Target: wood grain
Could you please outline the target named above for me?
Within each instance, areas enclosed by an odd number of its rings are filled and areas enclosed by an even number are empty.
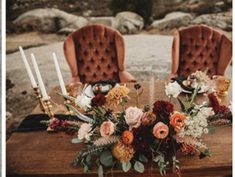
[[[72,137],[62,132],[58,133],[48,133],[45,131],[39,131],[35,132],[17,132],[12,135],[7,142],[7,153],[6,166],[7,176],[34,176],[32,177],[41,176],[60,176],[66,177],[73,176],[97,176],[96,169],[88,173],[83,173],[83,169],[81,166],[77,167],[73,167],[71,163],[76,155],[83,146],[79,144],[72,144],[71,141]],[[204,139],[209,148],[212,155],[210,158],[206,158],[202,160],[195,156],[187,156],[179,155],[180,165],[182,169],[183,176],[207,176],[232,175],[232,126],[224,126],[222,127],[216,127],[216,133],[205,136]],[[140,99],[140,103],[145,104],[153,104],[149,102],[154,96],[154,100],[167,99],[164,92],[164,81],[155,81],[154,86],[154,92],[150,86],[149,82],[141,82],[144,91]],[[116,170],[111,173],[109,172],[106,176],[118,176],[122,177],[135,175],[135,177],[144,176],[152,176],[159,176],[156,165],[152,171],[150,167],[146,169],[145,174],[139,174],[133,171],[126,173]],[[53,100],[58,103],[63,103],[63,99],[55,94],[55,90],[59,90],[56,87],[51,94]],[[128,87],[131,88],[130,98],[134,98],[135,93],[133,88],[133,84],[128,84]],[[202,94],[197,98],[197,102],[201,102],[207,99]],[[227,105],[229,102],[229,97],[227,97],[222,99],[222,103]],[[174,103],[176,109],[180,108],[176,100],[172,100]],[[135,102],[135,99],[131,99],[128,104],[132,106]],[[40,109],[37,106],[32,113],[37,113]],[[177,176],[169,171],[168,176]]]

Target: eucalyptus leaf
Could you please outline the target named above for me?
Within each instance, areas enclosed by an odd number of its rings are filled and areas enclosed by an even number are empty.
[[[89,167],[88,166],[84,166],[84,171],[85,173],[89,171]]]
[[[147,163],[148,161],[147,157],[141,154],[139,156],[139,161],[144,162],[142,163]]]
[[[98,177],[104,177],[103,170],[103,169],[102,165],[99,165],[98,172]]]
[[[143,164],[141,162],[137,161],[136,161],[134,165],[135,172],[136,171],[140,173],[143,173],[145,169]]]
[[[112,166],[113,162],[113,157],[111,152],[109,151],[103,151],[100,156],[100,160],[101,164],[105,166],[106,167],[108,167]]]
[[[82,141],[81,140],[77,138],[73,138],[71,142],[74,144],[81,143]]]
[[[129,160],[128,162],[123,162],[122,164],[122,168],[124,172],[128,172],[131,168],[131,164]]]
[[[85,160],[87,165],[91,165],[91,155],[87,155]]]

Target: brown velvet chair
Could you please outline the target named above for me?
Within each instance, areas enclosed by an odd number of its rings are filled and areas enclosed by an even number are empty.
[[[210,27],[203,25],[196,25],[176,31],[174,34],[172,49],[172,69],[170,74],[169,79],[173,77],[178,76],[186,77],[190,74],[198,70],[205,71],[208,67],[208,76],[219,75],[224,75],[226,68],[230,64],[232,56],[232,44],[231,40],[226,37],[226,36],[215,30]]]
[[[117,30],[101,25],[89,25],[79,29],[68,36],[64,43],[64,53],[71,70],[72,78],[70,82],[75,82],[90,83],[102,81],[107,81],[112,80],[118,82],[136,82],[135,78],[129,73],[125,69],[125,51],[124,40],[121,34]]]

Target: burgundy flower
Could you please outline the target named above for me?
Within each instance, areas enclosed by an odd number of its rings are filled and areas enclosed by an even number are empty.
[[[91,106],[101,106],[105,104],[106,100],[106,98],[104,94],[100,93],[98,94],[93,98],[92,98],[91,102]]]
[[[226,113],[230,112],[230,110],[227,106],[223,105],[221,105],[220,107],[219,105],[218,113],[222,113],[226,114]]]
[[[216,96],[212,93],[208,94],[208,96],[210,105],[213,109],[213,111],[217,114],[221,114],[223,115],[223,119],[233,120],[232,119],[232,113],[228,107],[224,105],[220,105],[218,100]]]
[[[60,120],[56,118],[52,118],[54,119],[49,120],[49,125],[48,125],[51,129],[56,130],[60,129],[64,122],[63,120]]]
[[[154,142],[154,138],[150,128],[147,126],[145,126],[141,125],[141,126],[137,128],[133,128],[132,131],[133,131],[134,139],[132,143],[132,145],[135,151],[140,153],[144,153],[144,154],[151,151],[149,151],[150,144]]]
[[[157,117],[157,119],[164,122],[165,123],[169,122],[169,117],[171,113],[173,113],[174,108],[173,104],[169,103],[171,102],[165,101],[156,101],[153,106],[154,106],[153,108],[153,112]],[[165,121],[168,120],[167,122]]]
[[[216,96],[212,93],[208,94],[208,97],[210,105],[213,109],[213,110],[216,114],[219,110],[220,105],[218,100]]]

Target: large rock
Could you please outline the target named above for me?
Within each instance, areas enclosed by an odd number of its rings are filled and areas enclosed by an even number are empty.
[[[112,27],[113,28],[118,28],[118,23],[115,17],[92,17],[89,19],[89,23],[92,24],[100,24]]]
[[[153,4],[153,17],[154,19],[158,19],[162,18],[167,14],[174,11],[180,11],[190,13],[202,14],[206,12],[209,13],[214,13],[224,11],[230,7],[231,7],[232,1],[230,0],[155,0]]]
[[[56,32],[61,29],[66,27],[74,29],[79,28],[87,24],[89,22],[86,18],[73,15],[57,9],[51,8],[46,8],[44,9],[35,9],[22,14],[16,20],[15,19],[13,23],[19,30],[28,31],[33,31],[31,30],[45,32],[47,33],[50,32]]]
[[[126,11],[125,12],[121,12],[116,15],[116,19],[118,24],[118,29],[121,33],[126,34],[133,34],[138,32],[143,29],[144,25],[144,19],[142,17],[135,13]]]
[[[157,20],[152,23],[150,27],[153,28],[155,28],[161,30],[167,29],[171,29],[176,27],[185,26],[189,24],[193,18],[191,14],[187,13],[179,12],[174,12],[167,14],[163,19]]]
[[[194,24],[205,24],[210,26],[219,28],[226,31],[232,31],[232,13],[230,12],[225,12],[227,13],[223,13],[209,14],[201,15],[196,18],[191,22]]]

